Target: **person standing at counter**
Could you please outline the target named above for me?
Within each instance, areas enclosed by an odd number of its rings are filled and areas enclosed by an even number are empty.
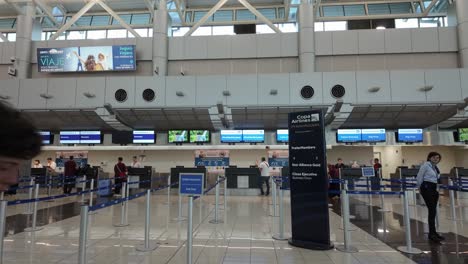
[[[132,168],[142,168],[142,166],[140,162],[139,163],[138,158],[137,156],[133,156],[133,161],[131,165]]]
[[[337,169],[341,169],[345,168],[345,164],[344,166],[342,158],[338,158],[337,161],[336,165],[335,163],[335,168]]]
[[[437,212],[437,208],[439,197],[439,193],[437,190],[437,184],[440,177],[440,171],[437,165],[441,159],[441,155],[436,152],[430,152],[427,157],[427,160],[420,168],[416,178],[418,187],[428,209],[428,218],[429,232],[428,237],[430,241],[439,242],[445,239],[441,236],[436,232],[435,220]]]
[[[118,163],[114,165],[115,181],[115,185],[116,183],[115,189],[115,193],[116,195],[120,195],[121,187],[122,189],[122,184],[127,181],[127,168],[125,164],[123,162],[123,158],[121,157],[118,158]]]
[[[32,168],[43,168],[43,166],[40,161],[41,160],[34,160],[34,164],[33,164]]]
[[[374,161],[373,168],[374,166],[375,174],[376,176],[381,178],[382,176],[380,174],[380,170],[382,167],[381,163],[380,163],[378,158],[375,158]]]
[[[74,156],[70,156],[68,161],[65,162],[64,167],[64,178],[65,176],[64,183],[64,194],[70,194],[75,184],[75,177],[77,176],[78,166],[76,162],[74,160]]]
[[[259,195],[264,195],[268,196],[270,192],[269,179],[270,179],[269,166],[268,162],[267,162],[265,157],[263,157],[261,158],[261,162],[258,166],[261,174],[259,186],[261,194]],[[266,194],[264,193],[263,188],[263,183],[265,182],[267,189]]]

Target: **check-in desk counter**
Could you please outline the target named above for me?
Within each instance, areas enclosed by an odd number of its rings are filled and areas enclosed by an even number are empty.
[[[182,173],[202,173],[204,174],[205,182],[205,188],[209,188],[211,186],[207,184],[207,172],[206,168],[202,167],[203,168],[197,167],[184,167],[180,166],[182,167],[171,168],[171,173],[170,171],[171,177],[171,183],[174,183],[179,181],[179,174]],[[174,185],[170,188],[176,189],[180,188],[178,184],[175,185]]]
[[[142,183],[138,183],[130,184],[129,187],[131,189],[147,189],[151,188],[151,184],[150,180],[152,179],[152,167],[150,166],[146,166],[143,168],[136,168],[128,167],[128,182],[144,182]]]
[[[230,195],[258,195],[259,191],[260,171],[258,168],[225,168],[225,175],[227,178],[227,185],[228,191]]]
[[[457,168],[453,168],[453,170],[454,180],[456,180],[458,184],[458,186],[463,186],[464,189],[468,189],[468,169],[460,167],[455,167]],[[456,192],[456,197],[460,199],[468,199],[468,192]]]

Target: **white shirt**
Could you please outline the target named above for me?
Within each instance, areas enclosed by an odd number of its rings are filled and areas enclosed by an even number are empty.
[[[46,165],[52,170],[56,170],[56,163],[53,161],[52,161]]]
[[[261,171],[261,175],[262,177],[266,177],[270,176],[269,173],[269,164],[265,161],[264,161],[259,164],[259,167]]]
[[[142,166],[140,162],[136,161],[137,162],[132,162],[132,163],[131,167],[134,168],[141,168]]]
[[[35,164],[31,167],[34,168],[43,168],[43,165],[41,164],[35,165]]]

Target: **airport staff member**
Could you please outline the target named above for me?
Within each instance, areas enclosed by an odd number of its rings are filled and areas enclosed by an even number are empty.
[[[268,196],[270,192],[269,179],[270,179],[269,166],[268,162],[267,162],[265,157],[263,157],[261,158],[261,162],[258,166],[260,170],[261,175],[260,180],[259,186],[261,193],[260,195],[264,195]],[[263,182],[265,182],[267,189],[266,194],[264,193],[262,185],[263,185]]]
[[[56,168],[57,167],[55,162],[51,159],[53,158],[48,157],[50,158],[47,158],[47,165],[45,166],[49,167],[50,171],[51,172],[55,172]]]
[[[0,116],[3,118],[0,124],[0,191],[6,191],[13,185],[17,184],[18,180],[20,166],[26,162],[30,162],[29,160],[40,153],[42,142],[41,136],[37,132],[36,127],[20,112],[8,106],[4,103],[0,101]]]
[[[133,161],[131,165],[132,168],[142,168],[142,166],[140,162],[139,163],[138,158],[137,156],[133,156]]]
[[[64,164],[64,194],[70,194],[75,184],[77,174],[78,170],[78,166],[76,162],[74,160],[74,156],[70,156],[68,162],[67,160]]]
[[[40,160],[34,160],[34,162],[32,168],[43,168],[43,166],[40,162]]]
[[[432,241],[439,242],[445,239],[436,232],[435,220],[437,212],[437,206],[439,198],[439,193],[437,190],[437,184],[440,177],[440,171],[437,166],[441,159],[441,155],[436,152],[430,152],[427,157],[427,161],[421,166],[419,171],[417,175],[417,185],[424,200],[428,209],[428,217],[429,231],[428,238]]]

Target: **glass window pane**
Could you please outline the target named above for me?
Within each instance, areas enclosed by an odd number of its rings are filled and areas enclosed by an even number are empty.
[[[388,4],[369,4],[368,6],[369,14],[373,15],[382,14],[390,14],[390,9]]]
[[[237,10],[236,15],[237,16],[236,19],[238,21],[245,21],[256,20],[255,14],[254,16],[250,11],[246,9],[241,9],[243,10]]]
[[[199,27],[196,31],[192,33],[192,36],[208,36],[212,35],[212,28],[210,26],[206,26],[204,27]]]
[[[13,28],[13,27],[15,20],[14,18],[8,18],[6,19],[0,19],[0,28],[5,28],[9,29]]]
[[[281,23],[283,24],[279,24],[279,28],[282,32],[286,33],[291,32],[298,32],[298,28],[296,23]]]
[[[324,22],[315,22],[314,27],[314,31],[324,31]]]
[[[107,38],[126,38],[127,36],[127,30],[125,29],[118,29],[114,30],[108,30],[107,34]]]
[[[233,19],[233,12],[230,10],[218,10],[214,15],[214,21],[232,21]]]
[[[108,26],[109,24],[109,22],[110,16],[93,16],[92,23],[91,21],[91,26]]]
[[[87,39],[105,39],[106,37],[106,30],[91,30],[87,32]]]
[[[133,14],[131,21],[131,24],[136,25],[146,25],[150,23],[150,19],[151,17],[149,13],[144,13],[146,14]]]
[[[276,9],[274,8],[260,8],[258,9],[257,9],[260,13],[268,19],[271,20],[275,20],[276,18]]]
[[[365,15],[365,6],[363,5],[345,5],[344,8],[344,15],[347,16],[361,16]]]
[[[128,24],[130,24],[132,15],[130,14],[122,14],[120,15],[119,15],[122,20]],[[112,21],[112,25],[120,25],[120,24],[117,20],[113,18]]]
[[[437,27],[439,26],[439,22],[438,18],[421,18],[420,23],[420,27],[422,28],[433,27]]]
[[[65,40],[66,39],[66,35],[67,34],[63,33],[58,37],[57,36],[56,40]]]
[[[176,37],[180,36],[184,36],[186,32],[187,33],[188,32],[190,28],[188,27],[179,27],[177,28],[173,28],[172,32],[172,36]]]
[[[46,39],[47,35],[48,32],[42,32],[41,35],[41,39],[42,41],[47,40],[47,37]]]
[[[78,40],[85,39],[86,37],[86,31],[70,31],[66,33],[67,35],[66,39],[67,38],[69,40]]]
[[[256,33],[259,34],[265,34],[276,33],[267,25],[256,25]]]
[[[283,8],[278,8],[278,19],[284,19],[285,17],[285,9]]]
[[[170,18],[171,16],[172,24],[173,25],[181,25],[181,21],[177,12],[169,12]]]
[[[92,18],[92,16],[83,16],[77,20],[75,24],[78,26],[90,26]]]
[[[153,29],[149,29],[148,32],[148,37],[153,37]]]
[[[393,14],[401,14],[412,13],[411,3],[391,3],[390,5],[389,3],[390,11]]]
[[[297,12],[298,8],[296,7],[291,7],[290,10],[289,19],[287,20],[292,21],[296,21],[297,16]]]
[[[186,12],[185,19],[187,22],[193,22],[192,19],[192,12]]]
[[[334,21],[332,22],[324,22],[324,31],[336,31],[347,30],[347,22],[345,21]]]
[[[232,26],[213,26],[213,35],[234,35],[234,27]]]
[[[326,17],[333,17],[342,16],[344,15],[343,6],[323,6],[323,15]]]
[[[418,19],[414,18],[410,19],[395,19],[395,28],[418,28]]]
[[[53,23],[52,22],[48,17],[44,17],[41,25],[46,28],[48,28],[53,27]]]
[[[133,29],[142,37],[148,37],[148,28],[141,28],[139,29]],[[135,38],[135,37],[131,32],[127,32],[127,37],[130,38]],[[152,31],[152,29],[149,30]]]
[[[209,12],[205,11],[195,11],[194,14],[194,21],[192,22],[197,22],[204,16]],[[210,17],[205,21],[209,22],[213,21],[213,16]]]

